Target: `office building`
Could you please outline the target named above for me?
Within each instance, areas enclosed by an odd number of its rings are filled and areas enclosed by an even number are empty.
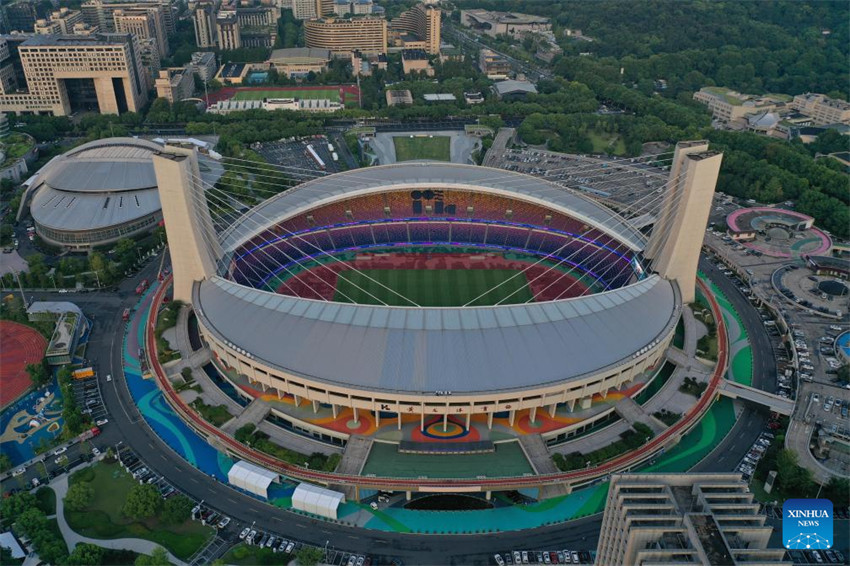
[[[740,120],[751,114],[773,111],[780,105],[780,101],[768,96],[764,97],[744,94],[722,87],[705,87],[693,94],[693,99],[708,106],[712,113],[712,119],[725,125]]]
[[[174,103],[191,97],[194,90],[194,79],[192,67],[179,67],[177,68],[168,68],[160,70],[155,82],[157,97],[166,99],[170,103]]]
[[[406,11],[397,18],[392,20],[389,26],[393,44],[400,47],[412,49],[423,49],[429,54],[439,54],[441,39],[440,31],[441,21],[441,12],[438,7],[423,4],[419,4]]]
[[[837,99],[832,99],[822,94],[810,93],[794,96],[792,107],[802,114],[813,119],[814,125],[819,126],[841,123],[850,124],[850,103]]]
[[[318,19],[306,21],[304,27],[306,46],[312,48],[328,49],[336,55],[348,55],[351,51],[358,50],[365,53],[381,53],[386,50],[387,42],[387,22],[382,18],[365,16],[348,19]]]
[[[217,66],[215,54],[211,52],[196,52],[192,54],[190,64],[197,75],[202,81],[207,82],[213,78],[217,71]]]
[[[686,474],[615,474],[611,478],[597,550],[596,564],[607,566],[654,564],[702,564],[731,565],[748,563],[771,564],[791,564],[783,560],[785,550],[767,548],[773,527],[766,525],[766,516],[759,513],[759,504],[738,473],[690,473]]]
[[[215,14],[215,8],[213,2],[203,2],[195,6],[193,14],[193,20],[196,44],[200,48],[210,48],[217,46],[217,38]]]
[[[46,113],[62,116],[81,110],[92,110],[107,114],[140,111],[146,102],[148,78],[142,64],[138,40],[131,34],[99,34],[87,36],[51,36],[35,35],[20,43],[16,50],[26,84],[18,84],[17,88],[28,92],[0,95],[0,111],[19,113],[23,112]]]
[[[336,11],[336,6],[337,2],[343,0],[315,0],[317,17],[335,16]]]
[[[267,62],[281,75],[285,75],[289,78],[297,78],[307,76],[310,72],[320,73],[327,69],[332,57],[331,52],[327,49],[297,48],[289,48],[285,49],[277,49],[273,51]]]
[[[385,95],[388,106],[409,105],[413,104],[413,98],[410,90],[405,89],[403,90],[386,90]]]
[[[41,35],[54,35],[62,33],[59,23],[48,19],[37,19],[34,25],[34,33]]]
[[[114,25],[113,12],[117,10],[130,10],[143,9],[160,11],[166,37],[176,33],[176,25],[174,13],[172,9],[172,0],[137,0],[131,1],[87,0],[81,5],[81,10],[84,21],[90,25],[106,32],[116,31]]]
[[[216,20],[216,24],[217,42],[220,49],[225,50],[232,50],[242,48],[239,22],[236,16],[235,12],[220,12]]]
[[[240,42],[242,47],[260,47],[269,48],[274,45],[277,35],[277,12],[275,8],[269,7],[237,7],[236,16],[239,26]]]
[[[73,34],[75,25],[80,23],[84,23],[82,12],[78,10],[72,10],[63,7],[59,10],[51,12],[49,18],[37,20],[34,29],[35,33],[44,35],[57,34],[64,34],[68,35]]]
[[[317,7],[317,0],[292,0],[292,9],[294,18],[301,20],[309,20],[318,16]]]

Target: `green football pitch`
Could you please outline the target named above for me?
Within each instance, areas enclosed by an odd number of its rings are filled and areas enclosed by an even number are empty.
[[[396,161],[405,161],[422,159],[424,160],[447,161],[451,161],[450,150],[450,144],[451,138],[447,136],[416,136],[412,137],[408,136],[394,136],[393,139],[396,155]]]
[[[319,88],[307,90],[305,89],[291,90],[274,89],[264,90],[242,90],[238,91],[233,95],[232,100],[261,100],[265,98],[287,98],[294,97],[300,99],[329,99],[335,102],[341,102],[338,88]]]
[[[526,302],[532,298],[525,274],[517,275],[518,271],[509,269],[495,270],[434,270],[375,269],[359,271],[344,271],[339,274],[334,300],[340,302],[352,302],[360,304],[386,304],[396,306],[414,306],[406,298],[421,306],[460,306],[472,301],[471,306],[482,306],[493,305],[504,299],[504,303],[511,304]]]

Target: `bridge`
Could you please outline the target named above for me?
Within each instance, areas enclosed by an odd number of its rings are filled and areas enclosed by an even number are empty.
[[[739,383],[723,379],[718,389],[718,393],[732,399],[742,399],[748,401],[767,407],[772,411],[783,415],[790,416],[794,409],[795,404],[793,400],[773,394]]]

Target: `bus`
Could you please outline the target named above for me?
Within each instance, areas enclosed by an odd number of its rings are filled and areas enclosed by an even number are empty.
[[[128,322],[130,320],[130,316],[131,310],[128,306],[127,308],[125,308],[122,314],[122,319],[124,322]]]
[[[89,368],[84,368],[72,371],[72,377],[75,379],[86,379],[94,376],[94,372],[92,367],[87,367]]]

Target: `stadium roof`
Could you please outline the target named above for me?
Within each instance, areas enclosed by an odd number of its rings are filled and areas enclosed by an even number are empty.
[[[499,169],[442,162],[424,162],[420,161],[360,169],[318,178],[275,196],[248,212],[225,233],[223,240],[223,250],[232,251],[245,241],[273,224],[344,197],[367,193],[377,190],[390,190],[440,187],[489,191],[520,199],[525,199],[560,211],[569,216],[583,221],[618,239],[634,250],[644,249],[645,237],[627,222],[608,209],[585,197],[569,191],[558,185],[529,175]]]
[[[338,386],[377,391],[430,394],[436,391],[471,393],[518,390],[566,381],[622,365],[670,331],[678,319],[682,301],[674,284],[655,275],[634,284],[607,292],[558,301],[488,307],[394,307],[357,305],[296,298],[250,288],[216,277],[195,284],[192,301],[205,326],[222,341],[283,372]]]
[[[87,231],[123,224],[149,215],[161,209],[152,159],[153,152],[161,150],[162,146],[154,142],[133,138],[108,138],[87,143],[53,159],[39,171],[33,184],[35,191],[30,208],[34,220],[40,225],[64,231]],[[199,155],[201,175],[211,185],[223,174],[223,167],[212,159]]]
[[[505,80],[494,83],[493,87],[498,95],[501,96],[508,94],[522,93],[533,94],[538,93],[535,87],[530,81],[509,80]]]

